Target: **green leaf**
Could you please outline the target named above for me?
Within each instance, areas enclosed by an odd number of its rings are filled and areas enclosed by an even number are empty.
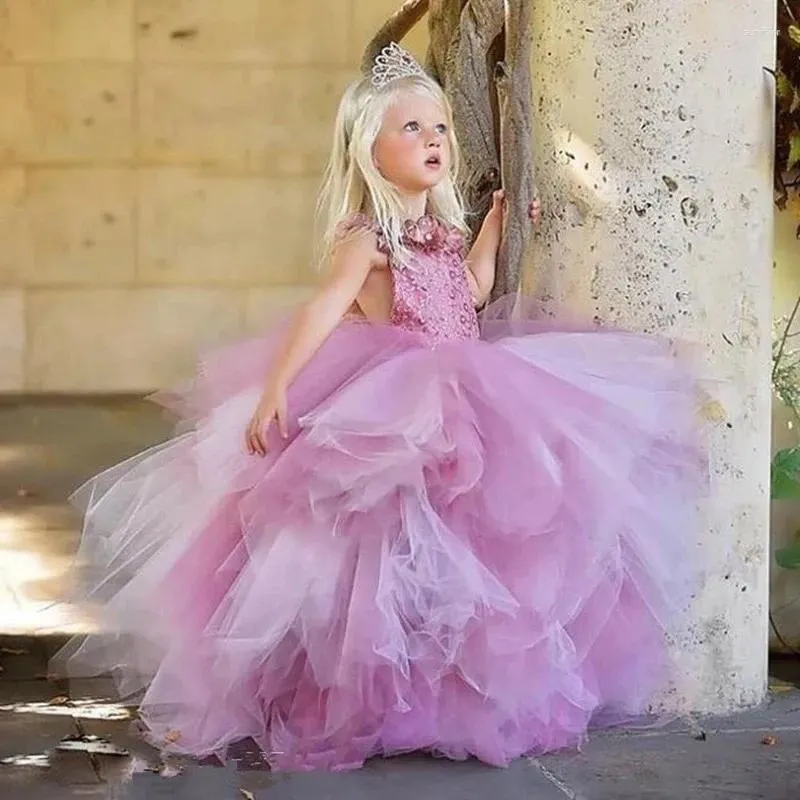
[[[794,88],[791,82],[785,73],[781,70],[779,70],[776,77],[776,93],[779,99],[784,103],[790,104],[794,96]]]
[[[773,458],[773,466],[791,473],[796,473],[800,472],[800,446],[796,446],[789,448],[784,448],[776,452]]]
[[[795,131],[790,138],[790,151],[788,156],[786,169],[790,170],[800,162],[800,133]]]
[[[793,25],[789,25],[787,29],[788,34],[791,40],[796,44],[800,45],[800,27]]]
[[[789,475],[782,473],[776,474],[773,470],[771,482],[771,499],[776,500],[800,500],[800,484],[795,476]]]
[[[771,466],[771,499],[800,499],[800,446],[796,447],[783,449],[777,452],[773,458]]]
[[[784,569],[796,570],[800,569],[800,544],[794,544],[790,546],[776,550],[775,557],[776,563]]]

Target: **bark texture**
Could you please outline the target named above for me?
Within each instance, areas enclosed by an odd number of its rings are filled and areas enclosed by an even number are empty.
[[[426,59],[427,69],[442,85],[453,107],[456,132],[462,154],[462,171],[459,179],[468,212],[468,221],[473,234],[477,231],[490,204],[492,191],[502,186],[506,191],[507,205],[502,242],[493,297],[516,291],[529,250],[531,235],[528,207],[535,194],[530,148],[532,131],[531,110],[530,41],[531,0],[407,0],[380,29],[364,51],[363,68],[370,69],[376,53],[391,41],[399,41],[427,14],[430,43]]]

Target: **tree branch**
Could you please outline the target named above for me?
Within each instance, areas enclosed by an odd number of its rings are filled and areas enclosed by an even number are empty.
[[[494,296],[516,291],[532,238],[528,207],[535,194],[531,153],[532,125],[531,113],[530,30],[532,0],[407,0],[378,32],[365,51],[363,68],[369,70],[378,52],[391,41],[398,41],[428,12],[429,42],[427,58],[428,70],[442,85],[452,104],[456,131],[462,155],[462,169],[459,180],[469,214],[468,223],[474,234],[478,230],[491,200],[492,191],[502,185],[506,191],[507,205]]]
[[[456,45],[462,11],[468,0],[430,0],[429,4],[428,19],[429,43],[426,60],[426,69],[436,80],[443,84],[445,79],[445,62],[452,48]]]
[[[503,61],[497,64],[494,77],[498,100],[500,125],[499,136],[501,178],[506,194],[505,234],[498,254],[497,277],[493,293],[494,299],[519,288],[521,270],[527,258],[532,237],[528,208],[535,194],[531,152],[532,128],[531,109],[530,42],[531,0],[504,0],[505,31],[505,56]]]
[[[494,42],[501,33],[504,21],[502,0],[431,0],[429,15],[430,43],[428,63],[433,66],[452,104],[457,137],[462,155],[461,188],[469,213],[468,222],[473,234],[477,232],[490,201],[492,190],[499,186],[499,159],[495,134],[495,118],[491,93],[493,61],[491,54]]]
[[[392,42],[400,42],[405,36],[422,18],[428,10],[430,0],[407,0],[383,25],[374,36],[365,49],[361,64],[362,71],[368,73],[371,69],[377,56],[383,48]]]

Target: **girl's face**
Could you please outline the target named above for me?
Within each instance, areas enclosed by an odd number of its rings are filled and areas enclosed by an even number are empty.
[[[403,91],[384,115],[381,127],[373,147],[373,160],[381,175],[402,193],[408,195],[420,194],[434,187],[447,175],[451,160],[450,143],[446,111],[433,99],[412,91]]]

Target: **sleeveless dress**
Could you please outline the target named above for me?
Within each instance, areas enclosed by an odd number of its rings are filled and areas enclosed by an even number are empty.
[[[112,671],[121,695],[137,698],[149,738],[169,752],[224,756],[232,743],[252,738],[274,770],[353,769],[372,756],[423,750],[458,760],[474,756],[492,765],[581,743],[589,727],[642,713],[667,676],[666,633],[690,592],[697,498],[705,477],[697,438],[694,383],[664,339],[617,331],[562,329],[536,321],[506,321],[489,311],[479,326],[466,279],[462,235],[432,217],[405,224],[403,263],[388,254],[393,280],[392,323],[342,322],[289,390],[290,436],[282,441],[272,430],[267,458],[246,455],[242,440],[281,335],[281,329],[208,353],[192,382],[159,396],[183,420],[172,438],[96,476],[75,494],[86,518],[79,553],[86,599],[101,617],[101,630],[70,642],[53,663],[73,676]],[[363,214],[344,221],[341,234],[367,227],[381,234]]]

